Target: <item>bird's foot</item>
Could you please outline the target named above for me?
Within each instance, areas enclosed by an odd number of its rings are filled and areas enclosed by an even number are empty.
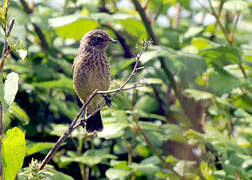
[[[86,119],[85,118],[81,118],[80,121],[81,124],[84,129],[86,126]]]
[[[112,101],[111,97],[110,97],[107,95],[103,95],[104,99],[105,99],[105,103],[110,107],[112,105]]]

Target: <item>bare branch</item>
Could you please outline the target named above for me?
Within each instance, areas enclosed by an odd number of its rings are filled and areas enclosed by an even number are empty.
[[[85,102],[78,113],[75,117],[74,119],[67,130],[65,132],[58,140],[54,146],[49,152],[42,162],[40,166],[40,170],[42,170],[48,162],[49,162],[53,155],[59,147],[69,135],[74,129],[75,128],[73,128],[77,121],[80,117],[82,113],[83,113],[87,106],[90,102],[95,96],[97,91],[97,88],[88,98],[86,102]]]

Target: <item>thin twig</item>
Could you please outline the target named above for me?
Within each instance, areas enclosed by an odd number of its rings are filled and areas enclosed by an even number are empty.
[[[240,16],[240,14],[237,14],[237,17],[235,21],[232,33],[231,38],[231,44],[233,44],[234,40],[235,33],[237,28],[237,26]]]
[[[150,0],[146,0],[143,6],[143,9],[146,10],[150,2]]]
[[[137,119],[133,117],[133,119],[136,125],[137,130],[138,130],[144,139],[144,140],[146,143],[150,148],[154,154],[155,154],[165,167],[169,169],[175,174],[182,179],[184,177],[179,176],[181,175],[179,174],[175,171],[170,163],[167,163],[160,153],[154,146],[149,139],[139,124]]]
[[[94,97],[96,94],[97,90],[95,90],[89,97],[85,103],[81,108],[77,115],[76,115],[74,119],[68,128],[65,132],[58,140],[54,146],[49,152],[42,162],[40,166],[40,170],[42,170],[52,157],[53,155],[63,142],[69,135],[74,129],[75,128],[73,128],[77,121],[80,117],[86,108],[89,103]]]
[[[133,86],[126,88],[120,89],[120,88],[108,91],[97,91],[97,94],[107,94],[114,93],[120,91],[125,91],[138,88],[138,87],[142,87],[147,85],[144,83],[142,84],[134,84]]]
[[[180,16],[181,12],[181,3],[179,2],[177,2],[176,7],[177,8],[176,15],[174,20],[173,27],[175,29],[177,29],[179,25]]]

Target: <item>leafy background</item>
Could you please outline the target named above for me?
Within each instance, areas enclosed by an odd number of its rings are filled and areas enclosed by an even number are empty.
[[[252,3],[247,0],[138,0],[73,0],[51,1],[47,0],[35,1],[9,1],[8,18],[16,20],[11,36],[11,44],[16,47],[7,58],[4,67],[5,84],[1,83],[1,101],[7,102],[4,117],[4,137],[2,145],[2,159],[4,163],[4,179],[26,179],[29,177],[59,179],[203,179],[211,180],[220,179],[252,179],[252,173],[252,114],[252,68],[252,50],[251,46],[252,28]],[[76,129],[57,152],[47,168],[42,172],[38,172],[38,160],[42,161],[48,151],[64,132],[78,111],[81,105],[73,89],[71,73],[73,60],[76,54],[80,39],[86,32],[96,28],[105,29],[112,37],[120,41],[120,44],[111,46],[107,52],[111,64],[112,80],[111,89],[116,88],[128,77],[132,70],[135,54],[140,50],[142,39],[153,39],[153,45],[141,56],[141,63],[145,67],[132,82],[145,82],[149,86],[121,93],[114,99],[112,107],[103,109],[102,114],[105,128],[102,132],[88,136],[82,128]],[[0,42],[2,50],[5,36],[1,30]],[[13,103],[14,93],[18,79],[18,91]]]

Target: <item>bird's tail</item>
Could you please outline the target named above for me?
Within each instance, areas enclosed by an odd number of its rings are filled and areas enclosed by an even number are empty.
[[[103,127],[103,125],[101,115],[99,110],[98,112],[87,120],[86,125],[86,131],[89,133],[91,133],[95,131],[102,131]]]

